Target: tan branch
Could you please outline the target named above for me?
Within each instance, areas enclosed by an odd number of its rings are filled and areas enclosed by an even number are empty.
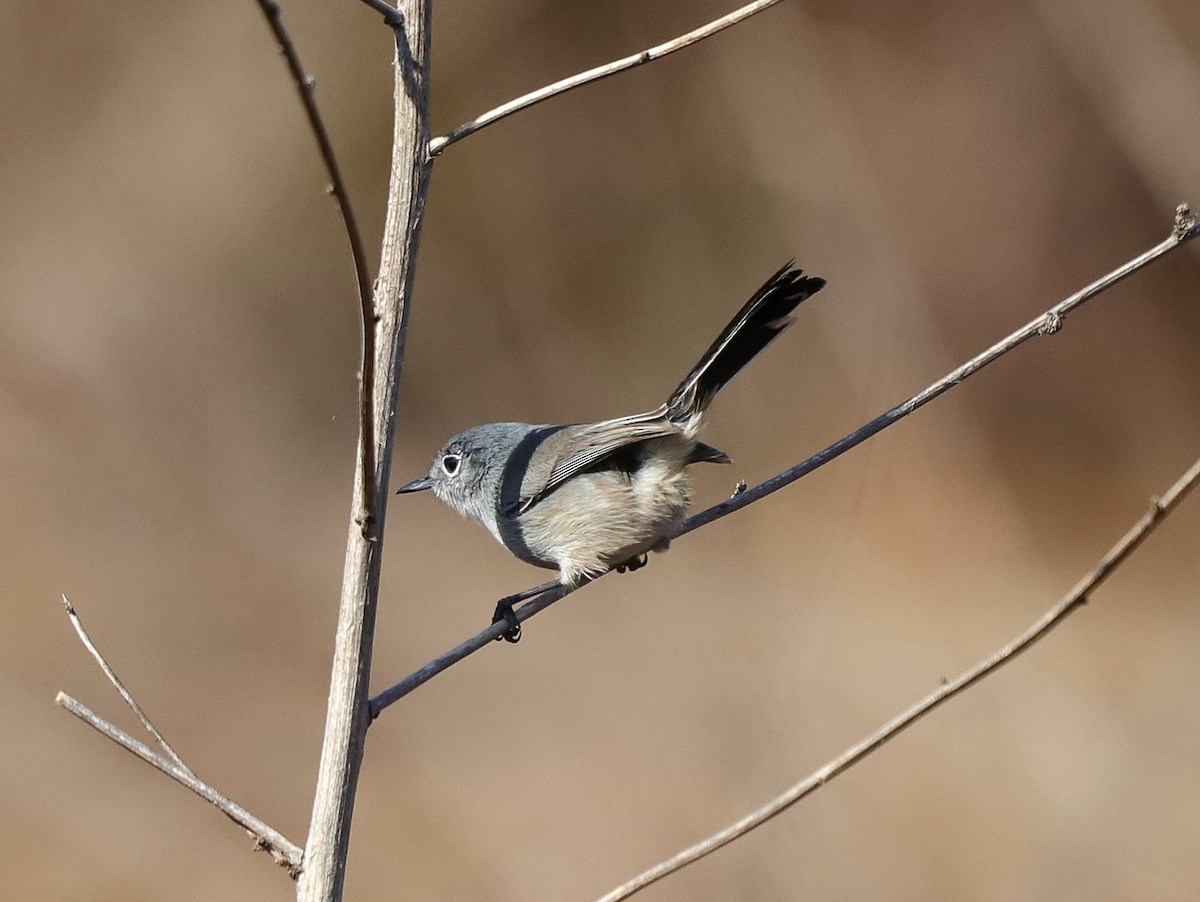
[[[288,871],[293,878],[299,876],[303,859],[303,850],[267,824],[196,776],[190,769],[157,753],[119,728],[92,712],[89,708],[65,693],[58,692],[55,702],[109,738],[215,806],[233,821],[247,831],[255,841],[256,848],[269,852],[274,860]]]
[[[781,813],[866,757],[931,711],[1012,660],[1045,636],[1075,610],[1088,602],[1090,596],[1144,541],[1200,480],[1200,460],[1197,460],[1151,508],[1059,602],[1017,637],[977,664],[942,686],[822,767],[769,802],[716,834],[646,871],[602,897],[601,902],[618,902],[726,845]]]
[[[208,801],[249,832],[259,848],[265,850],[295,878],[300,872],[303,854],[301,849],[273,828],[199,778],[168,743],[127,689],[86,631],[75,609],[64,594],[62,599],[68,616],[81,642],[97,663],[115,689],[167,755],[164,757],[92,711],[80,702],[60,691],[55,702],[111,739]]]
[[[364,471],[365,456],[359,455],[353,498],[360,498],[364,480],[373,480],[377,486],[387,485],[394,440],[396,400],[404,355],[404,342],[430,170],[428,153],[429,45],[431,0],[405,0],[390,23],[396,50],[394,81],[394,137],[389,190],[379,273],[372,302],[378,315],[373,412],[376,429],[373,472]],[[376,616],[387,493],[378,492],[369,529],[362,529],[354,516],[350,525],[339,606],[325,727],[310,825],[305,848],[305,866],[296,891],[299,902],[336,902],[341,899],[356,790],[370,718],[368,690]]]
[[[698,42],[738,23],[782,1],[780,0],[756,0],[737,10],[678,37],[635,54],[588,70],[533,91],[499,106],[457,127],[446,135],[430,141],[429,152],[432,157],[438,155],[448,146],[510,115],[570,90],[655,60]]]

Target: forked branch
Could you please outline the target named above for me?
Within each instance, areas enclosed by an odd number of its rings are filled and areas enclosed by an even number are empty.
[[[951,698],[993,673],[1044,637],[1074,611],[1088,602],[1092,594],[1162,522],[1200,480],[1200,460],[1197,460],[1107,553],[1059,602],[1018,636],[989,656],[936,690],[828,763],[769,802],[715,834],[641,874],[602,897],[601,902],[618,902],[728,844],[786,810],[862,760],[912,724]]]
[[[1061,329],[1067,314],[1141,269],[1200,234],[1200,227],[1187,204],[1182,204],[1176,210],[1172,233],[1167,239],[1070,296],[983,352],[941,378],[925,389],[793,467],[750,489],[742,491],[688,519],[678,532],[680,536],[739,510],[772,493],[829,462],[943,394],[1034,336],[1054,334]],[[495,624],[432,661],[403,680],[376,695],[371,701],[372,717],[439,673],[488,644],[506,630],[506,624]],[[523,622],[575,590],[553,583],[522,593],[538,596],[515,610],[517,621]]]
[[[103,718],[75,699],[61,692],[55,698],[56,703],[123,747],[215,806],[248,832],[255,841],[255,847],[266,851],[295,878],[301,872],[303,850],[269,825],[197,777],[157,729],[109,664],[88,634],[72,604],[63,595],[63,603],[78,637],[122,698],[166,755],[160,754]]]

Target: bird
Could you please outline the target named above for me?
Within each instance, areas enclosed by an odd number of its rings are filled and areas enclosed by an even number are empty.
[[[612,569],[633,571],[645,565],[648,553],[667,550],[693,499],[688,467],[700,462],[731,463],[729,455],[697,439],[705,413],[719,391],[792,323],[794,308],[824,287],[825,279],[807,275],[789,260],[751,296],[663,404],[654,410],[599,422],[553,425],[501,422],[471,427],[448,440],[434,457],[427,474],[398,488],[397,495],[430,490],[455,511],[482,524],[513,556],[539,567],[558,570],[560,583],[572,587]],[[505,638],[516,642],[521,633],[510,603],[501,600],[493,620],[510,622]]]

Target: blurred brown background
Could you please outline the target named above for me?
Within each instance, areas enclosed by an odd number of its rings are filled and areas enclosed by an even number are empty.
[[[288,899],[292,886],[218,814],[50,704],[61,687],[127,724],[117,699],[74,638],[57,599],[67,592],[128,684],[200,774],[302,843],[319,747],[353,463],[358,325],[348,253],[299,105],[254,3],[16,4],[0,29],[0,496],[4,564],[0,569],[0,870],[10,899]],[[792,1],[679,55],[544,104],[453,147],[436,166],[421,251],[393,483],[418,475],[446,436],[485,420],[557,421],[618,415],[657,404],[750,291],[789,256],[830,281],[792,330],[720,398],[705,437],[737,462],[698,472],[701,504],[783,469],[919,388],[1072,291],[1166,237],[1175,203],[1200,200],[1200,17],[1193,2],[841,3]],[[607,579],[534,620],[519,648],[492,646],[391,709],[370,734],[349,870],[349,899],[589,899],[764,801],[1017,632],[1067,590],[1200,450],[1200,246],[1141,273],[929,408],[783,493],[684,540],[639,575]],[[645,895],[646,899],[1194,899],[1200,890],[1200,499],[1193,499],[1080,614],[1025,657],[785,816]],[[731,0],[576,3],[436,3],[432,112],[439,133],[522,91],[660,41],[730,10]],[[483,626],[496,597],[543,578],[428,496],[392,502],[374,674],[381,688]],[[285,4],[285,15],[318,91],[373,250],[378,244],[390,140],[390,41],[375,13],[349,1]]]

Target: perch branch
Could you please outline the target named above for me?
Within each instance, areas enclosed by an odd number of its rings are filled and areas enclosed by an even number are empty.
[[[388,4],[382,0],[362,0],[363,3],[382,14],[385,24],[394,29],[403,26],[403,14],[397,9]]]
[[[1200,480],[1200,460],[1197,460],[1108,552],[1059,602],[1017,637],[977,664],[942,686],[822,767],[769,802],[717,833],[641,874],[602,897],[601,902],[618,902],[724,846],[781,813],[863,759],[937,707],[991,674],[1038,642],[1075,610],[1088,602],[1090,596],[1162,522]]]
[[[681,536],[744,507],[787,485],[832,460],[926,404],[1035,335],[1050,335],[1061,329],[1066,314],[1199,234],[1200,227],[1185,203],[1177,207],[1172,234],[1166,240],[1067,298],[1037,318],[915,395],[797,465],[748,490],[736,492],[732,497],[699,513],[685,521],[677,535]],[[377,695],[371,702],[372,718],[385,708],[441,672],[484,646],[503,631],[494,624]],[[515,610],[518,621],[522,622],[574,591],[553,583],[527,592],[532,595],[545,588],[545,593]]]
[[[688,519],[677,534],[682,535],[747,506],[799,479],[918,409],[1033,337],[1053,335],[1063,327],[1067,314],[1184,243],[1200,234],[1200,229],[1188,206],[1182,203],[1176,210],[1172,232],[1164,241],[1066,298],[1043,314],[946,375],[921,392],[882,414],[842,439],[797,465]]]
[[[780,0],[756,0],[720,18],[666,42],[629,56],[566,78],[514,99],[480,115],[474,119],[457,127],[447,134],[429,141],[429,154],[436,157],[448,146],[512,114],[570,90],[655,60],[691,45],[738,23],[782,1]]]
[[[509,623],[501,621],[496,623],[436,658],[398,683],[383,691],[371,699],[370,706],[372,721],[384,709],[402,698],[439,673],[500,637],[511,628]],[[574,591],[579,586],[569,587],[557,581],[552,581],[524,591],[519,596],[534,599],[513,611],[519,624],[540,611]]]
[[[282,21],[281,9],[275,0],[257,0],[284,58],[304,108],[309,125],[330,180],[328,190],[336,200],[348,239],[353,260],[360,304],[362,333],[359,404],[360,451],[363,472],[374,474],[375,431],[372,404],[374,393],[375,331],[377,318],[372,302],[372,282],[363,242],[347,189],[335,156],[331,140],[316,103],[314,78],[305,74],[294,45]],[[364,481],[358,520],[366,535],[375,505],[376,485],[372,479]]]
[[[293,878],[297,877],[302,867],[303,850],[260,819],[201,780],[187,767],[168,759],[93,712],[83,704],[65,693],[58,692],[55,702],[112,740],[212,804],[251,835],[257,847],[269,852],[274,860],[288,871]]]
[[[111,739],[211,803],[251,834],[258,848],[265,850],[294,877],[298,876],[302,863],[302,850],[273,828],[197,777],[165,739],[127,689],[88,634],[73,606],[65,596],[61,597],[67,614],[81,642],[95,660],[111,683],[148,732],[166,753],[166,758],[98,715],[72,697],[60,692],[55,702]]]

